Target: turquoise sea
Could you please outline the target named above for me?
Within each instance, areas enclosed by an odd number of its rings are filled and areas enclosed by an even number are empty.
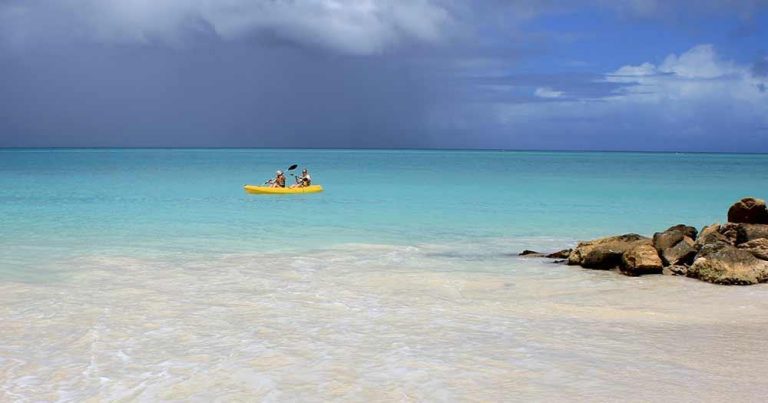
[[[402,244],[504,238],[549,238],[571,240],[621,232],[651,233],[680,222],[699,226],[723,220],[725,210],[735,199],[768,190],[768,155],[749,155],[448,151],[257,150],[253,149],[100,149],[42,150],[0,150],[0,238],[3,260],[34,264],[39,260],[103,251],[134,253],[213,253],[319,248],[352,242]],[[244,194],[242,183],[258,184],[294,162],[310,168],[316,182],[325,186],[327,192],[314,195],[269,197]]]
[[[715,400],[731,396],[748,400],[768,392],[767,384],[732,378],[736,373],[768,371],[763,330],[768,323],[768,287],[739,288],[718,287],[688,279],[657,276],[631,278],[515,257],[521,249],[554,250],[574,245],[576,240],[627,232],[649,235],[679,222],[699,227],[724,220],[728,206],[743,196],[768,197],[768,155],[639,153],[376,150],[197,149],[0,149],[0,388],[0,400],[170,399],[194,400],[258,398],[268,400],[546,400],[572,398],[604,400],[622,396],[637,399]],[[325,193],[287,196],[259,196],[244,194],[242,184],[259,184],[293,163],[308,168]]]

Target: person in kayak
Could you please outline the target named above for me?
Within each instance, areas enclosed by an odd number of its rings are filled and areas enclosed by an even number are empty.
[[[285,186],[285,178],[284,173],[280,170],[279,169],[276,173],[276,177],[273,179],[269,181],[270,187],[277,188],[284,188]]]
[[[307,169],[306,168],[302,170],[302,172],[301,176],[297,177],[297,182],[296,184],[291,186],[292,188],[301,187],[307,187],[311,185],[311,177]]]

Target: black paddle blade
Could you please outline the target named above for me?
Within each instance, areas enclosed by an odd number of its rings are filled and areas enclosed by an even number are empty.
[[[287,170],[290,171],[296,169],[298,165],[296,164],[291,165]]]

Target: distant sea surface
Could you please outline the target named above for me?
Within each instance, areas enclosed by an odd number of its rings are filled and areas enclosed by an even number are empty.
[[[256,398],[271,400],[466,400],[589,399],[758,400],[768,392],[768,384],[743,375],[768,372],[764,329],[768,326],[768,288],[763,285],[741,288],[715,286],[689,279],[660,276],[629,278],[610,272],[589,271],[513,256],[523,248],[549,251],[572,246],[577,240],[628,232],[648,235],[680,222],[698,227],[724,220],[728,206],[743,196],[768,197],[768,155],[378,150],[161,149],[0,149],[0,366],[0,400],[168,399],[193,400]],[[307,168],[326,192],[312,195],[259,196],[244,194],[242,184],[259,184],[295,163]]]

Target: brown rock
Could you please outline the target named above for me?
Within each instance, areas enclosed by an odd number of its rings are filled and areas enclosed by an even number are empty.
[[[763,224],[768,224],[768,211],[764,200],[750,197],[740,200],[730,207],[728,211],[728,221],[734,223]]]
[[[672,247],[678,243],[682,241],[685,236],[681,231],[675,230],[668,230],[664,232],[658,232],[653,235],[653,244],[656,249],[661,252]]]
[[[546,255],[547,258],[556,259],[567,259],[571,253],[572,249],[566,249]]]
[[[698,231],[695,227],[689,226],[682,224],[678,224],[667,229],[665,232],[674,231],[680,231],[683,235],[688,237],[692,239],[696,239]]]
[[[753,240],[763,238],[768,238],[768,225],[764,224],[727,223],[721,226],[720,227],[719,231],[731,244],[736,245]]]
[[[768,281],[768,262],[756,259],[751,253],[723,243],[705,245],[698,254],[693,264],[687,271],[687,276],[713,283],[731,285],[748,285]]]
[[[623,250],[598,247],[588,252],[581,261],[580,265],[585,268],[604,270],[608,270],[617,268],[622,264]]]
[[[679,276],[684,276],[686,275],[688,270],[688,266],[682,265],[672,265],[670,266],[664,267],[662,271],[662,274],[666,275]]]
[[[631,249],[639,243],[646,243],[650,244],[650,239],[636,234],[627,234],[623,235],[608,237],[579,243],[568,256],[568,265],[580,265],[586,268],[603,269],[609,269],[617,267],[622,264],[622,256],[625,251]]]
[[[743,231],[741,227],[742,224],[732,223],[727,223],[722,225],[721,225],[718,231],[727,239],[729,244],[735,245],[739,243],[739,239],[743,237]]]
[[[635,276],[645,274],[657,274],[662,272],[662,261],[657,251],[650,242],[638,244],[624,253],[620,270],[623,274]]]
[[[660,252],[661,257],[665,265],[690,265],[693,261],[698,251],[693,247],[694,243],[690,238],[684,236],[684,239],[672,247],[664,250]]]
[[[763,238],[768,239],[768,225],[764,224],[740,224],[740,229],[739,234],[738,243],[742,243]]]
[[[703,228],[700,233],[699,233],[694,245],[694,248],[698,250],[702,248],[705,244],[721,243],[726,244],[732,244],[732,242],[722,234],[720,232],[720,224],[713,224]]]
[[[653,237],[653,244],[662,259],[664,265],[690,264],[697,251],[693,246],[695,237],[698,232],[695,228],[681,224],[669,228],[663,232],[655,233]]]
[[[542,257],[545,255],[542,253],[530,250],[523,250],[522,252],[518,254],[518,256],[537,257]]]
[[[738,244],[738,248],[746,251],[752,254],[756,258],[764,260],[768,260],[768,239],[764,238],[759,238],[748,241],[739,245]]]

